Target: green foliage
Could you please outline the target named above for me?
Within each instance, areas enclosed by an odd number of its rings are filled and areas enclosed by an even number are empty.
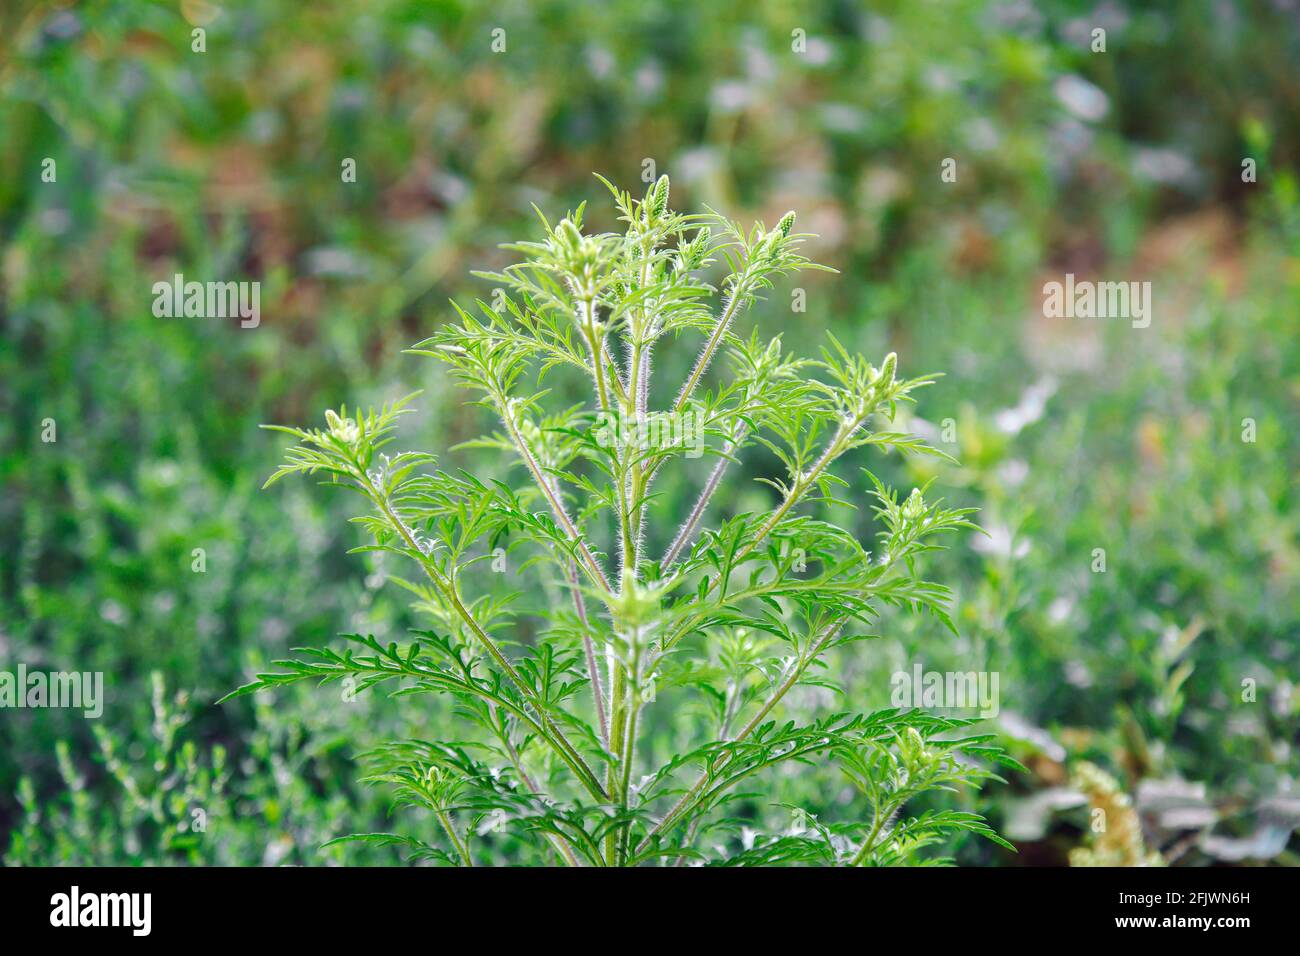
[[[201,760],[194,742],[178,743],[177,733],[185,725],[183,694],[170,704],[166,698],[161,676],[155,673],[153,682],[152,733],[146,754],[128,756],[110,732],[96,728],[95,735],[103,767],[123,796],[113,813],[103,813],[88,794],[86,778],[74,768],[66,740],[56,745],[59,773],[69,793],[64,804],[42,807],[30,779],[24,778],[18,788],[24,815],[4,860],[7,865],[40,865],[55,858],[77,866],[129,856],[144,863],[199,862],[199,835],[206,827],[206,814],[229,815],[227,755],[223,747],[214,748],[207,762]]]
[[[343,817],[364,811],[346,787],[321,796],[321,784],[339,770],[330,760],[329,745],[308,741],[303,723],[280,715],[270,705],[258,705],[246,753],[234,760],[221,744],[208,746],[196,739],[191,724],[193,705],[185,692],[167,696],[161,674],[153,672],[147,736],[143,739],[126,738],[109,728],[95,726],[96,758],[88,773],[78,769],[68,740],[59,740],[55,746],[59,776],[66,790],[54,798],[41,795],[32,779],[24,776],[17,787],[21,813],[2,858],[6,865],[181,865],[264,865],[342,862],[342,851],[320,849],[347,829]],[[377,851],[363,858],[371,862],[392,862],[392,855]]]
[[[368,510],[355,519],[374,541],[355,550],[391,553],[417,565],[424,580],[406,584],[438,626],[407,645],[355,635],[365,652],[318,649],[241,688],[239,694],[306,680],[353,681],[358,691],[396,681],[399,695],[448,695],[456,700],[457,727],[445,739],[384,746],[375,777],[438,820],[446,842],[415,845],[415,857],[463,863],[502,861],[474,839],[486,820],[508,826],[518,839],[546,840],[568,864],[631,865],[654,859],[717,862],[903,862],[948,833],[968,830],[1004,843],[975,814],[943,811],[904,816],[914,799],[933,790],[975,785],[995,775],[985,764],[1008,760],[986,735],[949,740],[962,722],[895,710],[779,724],[773,714],[801,685],[835,686],[828,662],[886,603],[947,620],[948,589],[920,577],[917,560],[944,534],[967,527],[970,509],[946,509],[915,491],[903,502],[876,481],[879,551],[874,554],[843,528],[795,513],[806,498],[827,501],[850,485],[835,468],[860,448],[947,457],[888,424],[925,379],[900,380],[892,352],[877,368],[833,341],[818,361],[800,361],[732,332],[735,319],[776,277],[807,266],[790,212],[772,229],[672,213],[664,176],[638,201],[610,185],[626,232],[585,235],[582,207],[552,227],[543,217],[544,241],[514,244],[525,262],[488,277],[513,289],[499,312],[480,302],[481,320],[465,311],[414,351],[441,361],[501,422],[489,444],[512,452],[527,476],[511,484],[431,471],[432,455],[388,451],[410,398],[368,412],[326,411],[326,429],[277,428],[298,441],[268,485],[289,474],[319,475],[364,497]],[[598,414],[642,424],[650,412],[651,352],[680,333],[702,333],[705,344],[666,415],[691,417],[720,442],[714,472],[663,560],[648,558],[645,543],[661,544],[652,483],[658,471],[685,456],[680,441],[628,441],[597,428]],[[744,784],[756,786],[779,763],[837,763],[862,794],[850,815],[811,839],[768,833],[701,851]],[[777,494],[772,507],[704,522],[728,464],[756,447],[766,447],[785,469],[766,481]],[[535,382],[560,365],[591,381],[592,402],[548,418]],[[688,747],[655,762],[641,745],[646,719],[664,708]],[[509,579],[486,571],[471,554],[508,540],[529,557]],[[757,639],[729,674],[699,667],[744,634]],[[714,289],[696,271],[715,258],[727,264],[716,316],[703,304]],[[704,373],[723,348],[734,350],[730,382],[706,390]],[[723,701],[712,719],[679,700]],[[557,611],[550,596],[567,592],[573,611]],[[363,834],[359,840],[392,842],[385,834]]]
[[[1296,287],[1286,234],[1261,233],[1237,292],[1208,270],[1198,247],[1167,272],[1169,287],[1185,290],[1185,307],[1172,302],[1146,336],[1114,330],[1092,342],[1080,367],[1062,359],[1086,353],[1079,338],[1041,347],[992,334],[998,312],[970,297],[961,317],[964,335],[991,343],[983,367],[937,393],[930,423],[953,418],[959,468],[914,459],[904,470],[905,480],[944,482],[965,503],[980,506],[982,522],[999,540],[977,562],[956,549],[938,558],[936,573],[960,584],[956,621],[969,644],[961,648],[927,645],[924,660],[935,669],[982,667],[1002,673],[1003,728],[1018,739],[1012,751],[1037,770],[1034,779],[1014,781],[1026,790],[990,814],[1019,848],[1087,824],[1083,814],[1018,828],[1008,822],[1029,817],[1036,793],[1068,783],[1071,763],[1087,759],[1109,769],[1149,823],[1162,815],[1154,787],[1200,790],[1201,823],[1191,832],[1147,833],[1148,845],[1202,862],[1241,859],[1216,855],[1220,834],[1242,839],[1276,826],[1289,833],[1295,823],[1286,812],[1275,824],[1271,806],[1293,792],[1294,762],[1289,743],[1300,728],[1300,702],[1294,688],[1300,544],[1294,477],[1300,470],[1295,373],[1300,364],[1295,338],[1280,331]],[[899,619],[899,647],[884,648],[859,685],[868,688],[914,657],[908,644],[922,638]],[[1040,406],[1010,391],[989,402],[1012,367],[1017,383],[1052,381],[1055,388]],[[1002,427],[1011,409],[1035,407],[1016,433]],[[1294,863],[1284,840],[1252,852]],[[1050,859],[1064,864],[1068,848],[1053,844]],[[944,327],[928,327],[935,341],[948,341]],[[1096,563],[1095,548],[1105,551],[1105,570]]]
[[[1179,0],[1045,3],[675,4],[564,0],[509,4],[248,1],[237,10],[105,0],[97,4],[0,6],[0,520],[0,666],[104,671],[108,697],[100,723],[54,708],[0,713],[0,853],[15,843],[33,806],[51,839],[23,860],[113,863],[166,862],[391,862],[416,838],[456,853],[416,815],[387,819],[382,794],[354,786],[361,743],[410,735],[442,740],[456,699],[291,689],[213,708],[245,670],[345,631],[408,643],[411,626],[445,638],[459,628],[410,559],[378,551],[349,559],[348,499],[290,483],[259,493],[276,442],[257,422],[301,421],[342,394],[368,405],[424,387],[419,416],[404,417],[398,447],[446,449],[439,504],[423,506],[493,633],[532,643],[539,624],[481,581],[501,548],[526,608],[544,600],[557,654],[590,632],[538,543],[559,524],[539,491],[503,469],[515,446],[500,419],[484,426],[456,389],[399,348],[435,331],[448,298],[499,300],[469,277],[477,264],[507,296],[473,319],[529,351],[542,406],[523,418],[530,442],[584,482],[560,489],[606,567],[621,559],[620,529],[606,527],[609,458],[586,395],[592,367],[572,315],[524,311],[518,282],[548,283],[495,246],[532,228],[530,205],[565,210],[590,193],[593,164],[626,181],[671,172],[673,198],[774,221],[793,206],[811,235],[799,251],[841,270],[780,280],[747,304],[716,354],[688,408],[719,413],[702,431],[708,463],[656,460],[640,564],[645,577],[733,542],[814,459],[828,434],[732,414],[760,395],[803,416],[817,339],[830,331],[850,355],[904,354],[910,368],[948,370],[915,418],[904,405],[894,432],[914,431],[960,458],[874,456],[865,462],[886,486],[937,486],[995,533],[982,554],[960,545],[925,558],[960,637],[934,617],[886,605],[870,639],[834,648],[835,692],[809,667],[779,716],[807,727],[835,712],[887,708],[890,673],[913,666],[1002,673],[1002,731],[1034,773],[977,793],[918,796],[915,814],[980,811],[1022,852],[957,833],[940,851],[968,864],[1062,863],[1088,838],[1083,810],[1065,810],[1025,837],[1023,807],[1066,786],[1077,758],[1106,767],[1149,822],[1148,785],[1204,787],[1217,836],[1269,835],[1266,849],[1215,857],[1209,841],[1145,834],[1152,850],[1192,846],[1187,861],[1298,861],[1283,804],[1295,790],[1297,510],[1296,302],[1300,245],[1294,12],[1279,4]],[[700,744],[693,728],[736,723],[780,639],[749,605],[713,621],[707,659],[669,653],[637,745],[647,771]],[[177,734],[208,770],[223,745],[234,817],[213,816],[191,849],[165,850],[104,761],[105,732],[150,806],[172,778],[153,771],[152,671],[189,695],[190,722]],[[848,827],[844,771],[816,760],[773,772],[699,826],[696,848],[738,860],[748,838]],[[702,308],[735,269],[705,261],[728,227],[706,215],[655,252],[718,288],[660,284],[659,312],[676,324],[649,349],[657,382],[685,382],[717,312]],[[1043,334],[1038,297],[1045,269],[1155,280],[1158,316],[1146,335]],[[248,334],[212,322],[153,318],[149,287],[176,274],[261,280],[264,322]],[[832,562],[881,530],[871,507],[849,514],[834,502],[871,487],[849,461],[786,518]],[[490,825],[474,841],[512,864],[555,860],[554,844]],[[1011,434],[999,422],[1048,373],[1059,383],[1034,422]],[[716,474],[708,529],[677,535]],[[398,831],[395,839],[318,848],[349,830]],[[189,19],[212,13],[206,54],[191,53]],[[1092,21],[1108,30],[1106,54],[1088,49]],[[91,823],[69,830],[73,798],[88,806]],[[565,706],[591,720],[586,685]],[[1094,547],[1107,548],[1110,571],[1087,570]],[[939,162],[957,158],[957,182],[938,181]],[[340,182],[341,158],[357,160],[357,182]],[[807,312],[792,312],[788,284],[805,292]],[[508,31],[508,53],[490,49],[493,28]],[[611,227],[604,207],[587,212],[597,232]],[[1244,417],[1259,425],[1255,444],[1239,440]],[[1241,181],[1244,158],[1258,162],[1258,182]],[[797,572],[775,600],[798,601]]]

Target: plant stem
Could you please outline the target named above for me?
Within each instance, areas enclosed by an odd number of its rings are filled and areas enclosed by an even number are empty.
[[[641,623],[631,623],[627,637],[630,649],[630,658],[624,677],[625,692],[623,725],[618,753],[620,762],[618,789],[619,802],[624,814],[628,811],[630,803],[630,783],[635,752],[636,733],[640,709],[642,705],[641,688],[641,676],[642,636]],[[630,822],[617,839],[622,846],[619,856],[620,860],[626,859],[630,833]]]
[[[608,749],[609,743],[609,731],[605,708],[605,700],[600,678],[600,672],[596,660],[590,625],[584,600],[581,593],[577,576],[571,564],[565,562],[565,572],[573,597],[577,614],[583,627],[583,644],[589,678],[592,688],[595,710],[597,717],[602,741]]]
[[[534,795],[541,793],[535,782],[523,766],[518,750],[510,739],[508,729],[503,727],[499,736],[507,752],[509,759],[519,775],[521,780]],[[546,833],[547,839],[570,867],[578,867],[578,862],[567,840],[553,833]],[[497,710],[495,705],[489,705],[495,721],[497,717]]]
[[[683,385],[673,406],[673,412],[680,412],[686,405],[698,384],[700,379],[710,363],[728,328],[738,313],[742,299],[744,287],[743,279],[737,282],[719,319],[703,350],[698,357],[690,375]]]
[[[700,521],[727,468],[731,461],[730,456],[743,440],[748,428],[742,425],[736,438],[728,442],[719,460],[714,467],[690,513],[663,557],[660,564],[662,570],[666,572],[674,561],[681,550],[689,541]]]
[[[636,732],[640,707],[639,694],[634,690],[627,707],[626,726],[624,734],[624,745],[621,760],[620,804],[624,812],[628,811],[630,803],[630,781],[635,749]],[[631,824],[629,823],[620,836],[620,841],[625,847],[621,855],[622,862],[626,861],[627,853],[626,846],[629,842]]]
[[[621,591],[622,569],[630,570],[635,576],[635,533],[632,526],[632,506],[629,495],[631,479],[625,474],[623,465],[620,461],[619,473],[617,477],[618,489],[620,552],[620,571],[619,578]]]
[[[617,364],[608,347],[607,343],[601,342],[601,349],[604,360],[610,373],[609,377],[613,384],[619,400],[624,404],[627,400],[627,390],[617,370]]]
[[[880,813],[879,805],[873,805],[873,825],[871,830],[861,846],[851,859],[849,865],[853,867],[860,866],[866,856],[874,846],[874,842],[887,816]]]
[[[579,320],[579,324],[587,341],[591,356],[597,396],[601,410],[607,412],[610,406],[604,374],[603,356],[604,352],[603,341],[599,342],[595,326],[595,309],[594,300],[589,294],[579,302],[582,314]]]
[[[829,626],[810,646],[800,662],[776,689],[759,711],[730,742],[743,741],[752,733],[795,684],[820,653],[825,644],[844,626],[848,618],[840,618]],[[705,771],[696,782],[677,802],[643,840],[637,848],[637,852],[643,851],[655,835],[671,827],[705,787],[711,778]]]
[[[610,752],[614,754],[616,759],[610,762],[607,768],[606,788],[610,795],[617,794],[620,775],[624,733],[626,729],[625,702],[626,684],[623,669],[618,666],[616,656],[611,656],[611,675],[612,695]],[[617,865],[617,835],[611,831],[606,837],[605,844],[606,861],[609,866]]]
[[[846,426],[842,425],[812,468],[798,477],[779,506],[760,527],[749,543],[737,551],[730,561],[732,567],[738,565],[763,543],[769,533],[817,480],[825,470],[843,452],[843,443],[866,418],[865,414]],[[666,636],[661,645],[661,656],[673,647],[689,630],[688,622],[685,627],[678,628],[676,633]],[[724,575],[719,574],[711,578],[700,599],[707,598],[718,586]]]
[[[541,469],[533,453],[522,435],[509,411],[507,401],[503,395],[497,395],[498,412],[521,457],[539,489],[547,500],[555,517],[576,547],[583,560],[584,567],[603,588],[607,594],[612,594],[613,590],[603,570],[589,549],[558,495]]]
[[[435,810],[435,815],[450,839],[455,849],[466,867],[471,869],[474,865],[467,846],[458,836],[448,814],[442,810]]]
[[[541,726],[547,731],[545,738],[551,743],[593,796],[600,800],[607,799],[607,795],[592,771],[558,726],[551,720],[542,703],[524,681],[494,641],[471,615],[454,590],[420,548],[408,526],[394,511],[386,498],[376,489],[363,469],[356,465],[357,475],[373,501],[383,512],[389,523],[401,536],[445,601],[447,601],[518,690],[536,708]]]

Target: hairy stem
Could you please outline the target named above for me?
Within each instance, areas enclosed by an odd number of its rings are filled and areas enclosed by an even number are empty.
[[[498,735],[514,768],[529,791],[534,794],[542,794],[535,781],[524,767],[518,751],[510,737],[508,729],[503,727]],[[545,836],[568,866],[575,867],[579,865],[567,840],[555,833],[547,833]],[[498,723],[498,711],[495,705],[489,705],[494,721]]]
[[[573,597],[576,611],[583,629],[583,647],[602,741],[607,748],[609,744],[609,730],[605,708],[605,699],[591,635],[591,630],[584,599],[581,594],[577,575],[571,564],[566,562],[565,571]]]
[[[630,784],[635,751],[637,724],[642,703],[641,688],[642,633],[640,624],[633,624],[628,634],[630,649],[630,659],[625,670],[625,692],[623,725],[621,735],[619,755],[620,766],[617,790],[620,806],[626,814],[630,804]],[[619,842],[622,846],[619,858],[625,862],[630,841],[630,824],[619,836]]]
[[[673,412],[682,412],[715,354],[727,330],[738,313],[742,302],[744,286],[741,279],[733,289],[719,320],[697,359],[692,371],[683,385],[673,406]]]
[[[748,544],[739,549],[730,561],[731,568],[737,566],[763,543],[772,530],[789,511],[818,480],[826,469],[843,451],[847,440],[866,418],[865,413],[848,424],[842,424],[812,468],[800,475],[791,486],[782,502],[760,527]],[[661,656],[673,647],[689,630],[691,624],[688,620],[672,634],[666,635],[662,645]],[[726,575],[720,574],[711,578],[699,600],[705,599],[717,588]]]
[[[726,470],[731,461],[731,456],[743,440],[748,428],[742,424],[736,437],[728,442],[712,471],[686,520],[683,524],[661,560],[661,569],[666,572],[671,566],[684,546],[688,544],[702,518],[708,504],[717,489]]]
[[[527,469],[548,502],[555,517],[580,554],[584,567],[607,594],[613,594],[612,588],[602,568],[588,547],[552,485],[543,472],[533,452],[520,432],[508,407],[504,396],[497,396],[498,412]]]
[[[441,596],[453,609],[524,698],[530,702],[537,711],[540,724],[547,732],[544,736],[594,797],[603,801],[607,796],[593,772],[567,738],[546,712],[544,705],[521,677],[495,642],[478,623],[463,604],[455,590],[423,552],[409,527],[396,513],[386,498],[376,489],[363,469],[357,466],[357,475],[374,503],[380,508],[389,523],[399,534]]]
[[[579,302],[579,325],[582,330],[590,351],[596,394],[601,410],[607,412],[610,407],[609,397],[604,375],[604,363],[602,359],[605,350],[603,340],[599,340],[595,326],[595,308],[594,299],[588,295]]]
[[[869,852],[873,849],[876,838],[888,815],[880,813],[879,805],[873,805],[873,825],[871,830],[861,846],[851,859],[849,865],[853,867],[860,866]]]
[[[611,682],[611,736],[609,748],[616,758],[608,763],[606,771],[606,789],[611,796],[618,793],[625,733],[626,729],[626,682],[624,672],[611,645],[610,654]],[[612,831],[605,837],[605,856],[607,865],[613,866],[617,864],[618,835]]]
[[[435,810],[435,815],[452,843],[457,853],[466,867],[472,868],[474,865],[467,846],[458,836],[447,812],[442,810]]]
[[[609,379],[613,384],[619,403],[626,404],[628,397],[627,389],[617,368],[617,364],[609,349],[608,343],[602,341],[601,348],[605,363],[609,373]]]

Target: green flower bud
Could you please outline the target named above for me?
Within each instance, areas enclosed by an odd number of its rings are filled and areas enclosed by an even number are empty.
[[[555,229],[556,233],[565,244],[576,250],[581,246],[583,239],[582,233],[570,219],[566,218],[559,222]]]
[[[920,489],[914,488],[902,509],[903,516],[908,519],[915,519],[921,516],[925,510],[925,503]]]
[[[651,192],[651,200],[650,205],[654,218],[659,218],[667,214],[670,190],[669,178],[665,173],[658,180]]]
[[[349,418],[343,418],[328,408],[325,413],[331,435],[346,443],[350,444],[355,441],[359,434],[359,430],[356,422]]]
[[[698,231],[694,239],[683,245],[680,249],[678,260],[678,271],[692,271],[699,268],[703,265],[707,252],[708,245],[711,239],[711,231],[706,227]]]
[[[894,383],[897,361],[896,353],[891,352],[886,356],[876,377],[876,382],[886,387]]]

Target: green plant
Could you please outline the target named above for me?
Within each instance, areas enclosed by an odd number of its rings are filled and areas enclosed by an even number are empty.
[[[4,866],[216,865],[221,866],[299,865],[343,862],[343,847],[321,853],[320,845],[346,831],[346,823],[369,815],[382,819],[381,803],[338,783],[339,768],[330,761],[331,718],[339,714],[322,701],[306,712],[289,701],[258,700],[246,746],[240,753],[204,741],[193,720],[193,697],[184,691],[168,696],[161,673],[153,671],[149,706],[139,708],[142,728],[127,721],[115,728],[95,723],[93,761],[76,739],[58,738],[54,744],[57,784],[33,774],[21,777],[15,790],[20,811],[0,853]],[[376,846],[352,862],[390,864],[396,861],[395,851]]]
[[[1158,852],[1148,850],[1144,843],[1140,820],[1130,798],[1115,779],[1096,765],[1083,760],[1074,769],[1072,785],[1087,797],[1091,808],[1090,819],[1091,836],[1088,845],[1073,848],[1069,853],[1070,865],[1077,867],[1114,866],[1162,866],[1166,864]]]
[[[58,771],[67,793],[59,800],[41,801],[30,778],[21,778],[17,792],[23,815],[3,858],[5,865],[95,864],[127,858],[151,864],[203,862],[202,842],[209,814],[216,818],[229,817],[228,772],[225,748],[218,746],[204,760],[193,741],[179,742],[178,733],[187,723],[188,696],[182,693],[169,702],[160,673],[152,673],[150,738],[138,751],[128,751],[111,731],[96,726],[94,733],[100,760],[122,797],[109,812],[93,798],[85,776],[76,769],[67,741],[58,740],[55,747]]]
[[[881,529],[875,554],[837,524],[795,512],[806,501],[824,510],[853,506],[836,496],[852,486],[836,470],[863,448],[942,456],[914,436],[888,428],[898,405],[932,378],[900,379],[892,353],[877,368],[832,340],[818,361],[793,358],[780,342],[736,335],[735,321],[777,277],[809,266],[790,212],[772,229],[670,211],[665,176],[639,200],[608,184],[626,229],[622,234],[583,232],[583,207],[546,230],[543,240],[510,245],[524,260],[486,277],[500,286],[495,309],[484,302],[412,350],[441,361],[497,420],[497,431],[470,444],[512,455],[528,475],[521,483],[433,469],[428,453],[388,451],[408,399],[369,412],[326,411],[326,429],[277,428],[299,442],[267,484],[289,473],[319,474],[364,496],[370,510],[356,519],[374,540],[358,551],[389,553],[414,562],[424,579],[402,581],[436,625],[405,645],[353,634],[357,649],[312,649],[230,696],[303,680],[354,681],[358,690],[397,680],[401,695],[450,694],[458,704],[456,729],[445,740],[389,742],[372,753],[374,780],[389,783],[403,802],[430,810],[445,838],[437,843],[384,833],[353,838],[410,847],[416,857],[469,865],[496,859],[504,833],[526,844],[546,840],[557,858],[571,864],[626,865],[648,861],[900,863],[956,831],[972,831],[1006,846],[976,814],[941,808],[913,811],[916,797],[994,778],[990,763],[1010,761],[987,735],[958,736],[967,721],[896,709],[777,720],[778,707],[808,708],[798,692],[837,693],[827,658],[856,639],[882,603],[931,614],[949,626],[947,588],[921,578],[917,563],[943,533],[969,527],[970,509],[946,509],[915,490],[903,500],[867,472]],[[837,764],[860,793],[859,801],[795,808],[812,825],[785,832],[745,787],[762,771],[812,762]],[[765,451],[782,467],[764,482],[776,493],[772,507],[705,520],[733,461],[746,450]],[[706,451],[715,461],[694,504],[672,536],[657,529],[654,480],[672,461]],[[666,412],[650,411],[652,355],[660,345],[689,332],[704,335],[704,345]],[[542,381],[562,369],[590,382],[593,401],[547,412]],[[714,359],[725,352],[731,374],[716,387],[705,384]],[[716,259],[728,267],[717,290],[700,277]],[[528,555],[511,575],[499,572],[520,553]]]

